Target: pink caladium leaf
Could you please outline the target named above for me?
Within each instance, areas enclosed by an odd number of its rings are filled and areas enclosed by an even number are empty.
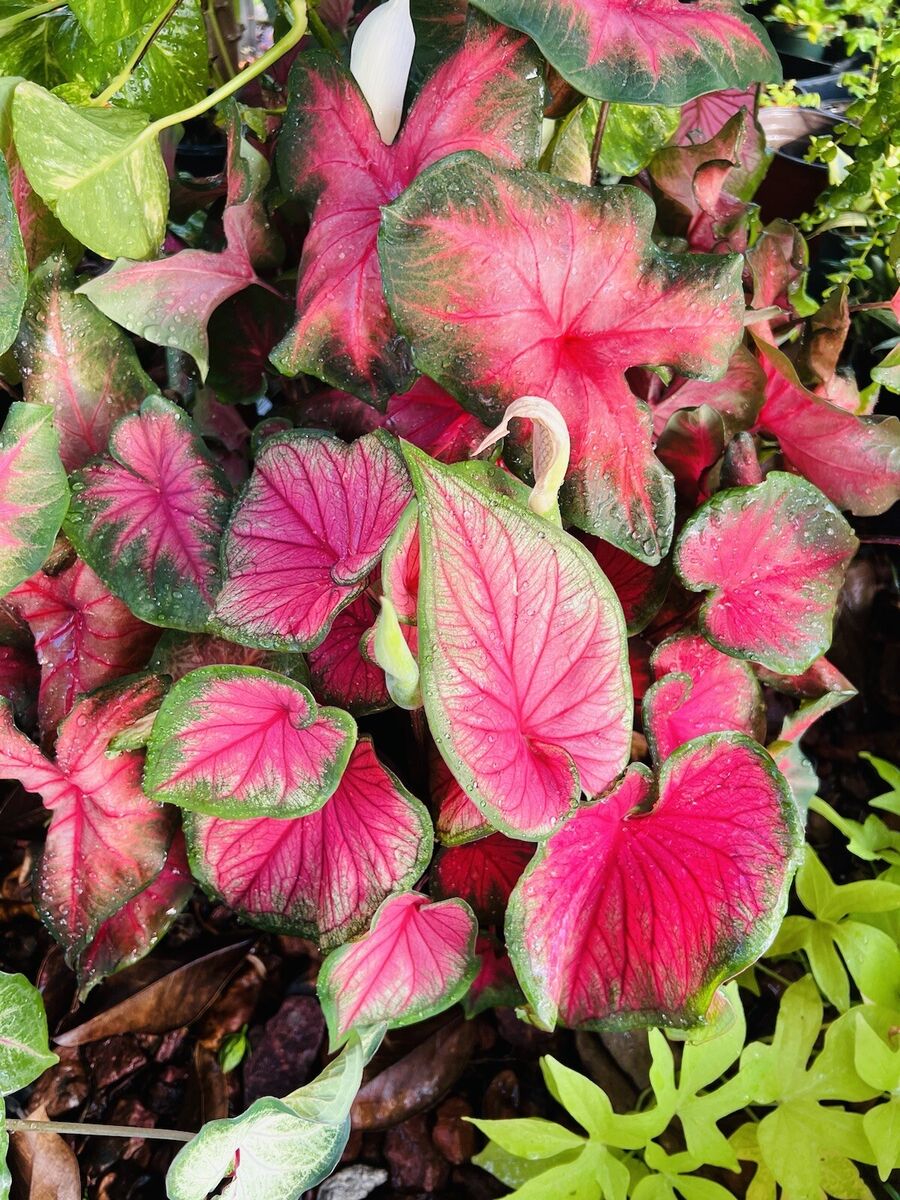
[[[626,659],[624,618],[612,588],[586,549],[568,534],[504,496],[481,489],[455,468],[442,466],[407,445],[405,451],[417,492],[422,563],[419,600],[419,638],[422,692],[428,720],[438,748],[460,784],[493,825],[514,837],[545,837],[581,796],[602,791],[624,767],[630,746],[631,698]]]
[[[429,757],[429,773],[431,800],[436,814],[435,828],[441,843],[446,846],[460,845],[491,834],[493,830],[481,811],[462,788],[436,749],[432,747]]]
[[[780,351],[760,341],[763,368],[767,377],[765,403],[759,415],[759,429],[777,437],[786,467],[803,475],[825,493],[837,506],[859,516],[875,515],[884,512],[900,498],[900,421],[895,417],[860,417],[834,405],[803,387],[790,363]]]
[[[479,961],[479,969],[462,1001],[467,1018],[471,1019],[479,1013],[495,1007],[516,1007],[525,1001],[507,951],[492,935],[480,932],[475,946]]]
[[[758,664],[755,665],[756,674],[763,683],[779,691],[805,699],[818,699],[830,693],[844,695],[848,700],[857,694],[857,688],[825,657],[817,659],[804,673],[796,675],[785,675],[770,671]]]
[[[307,650],[322,642],[335,616],[363,591],[412,490],[394,439],[378,430],[348,445],[335,438],[296,430],[267,440],[257,458],[253,475],[232,517],[224,544],[225,580],[215,607],[213,627],[230,638],[272,649]]]
[[[739,346],[730,359],[726,373],[722,379],[712,382],[687,379],[676,379],[652,406],[654,436],[659,439],[674,414],[685,409],[695,409],[705,404],[718,412],[729,435],[739,430],[748,430],[755,425],[764,400],[765,376],[756,359],[744,346]]]
[[[639,633],[653,618],[661,606],[668,588],[671,575],[669,568],[665,565],[653,567],[599,538],[586,535],[581,539],[590,551],[612,585],[622,607],[629,637]]]
[[[105,453],[110,431],[117,418],[136,409],[147,395],[158,390],[141,368],[131,341],[84,297],[73,294],[74,280],[73,270],[64,258],[50,258],[34,271],[19,333],[14,349],[27,401],[52,405],[63,464],[69,472],[83,465],[92,455]]]
[[[805,671],[830,645],[834,610],[847,566],[858,548],[858,541],[844,518],[820,491],[804,479],[781,472],[771,472],[763,484],[718,492],[687,521],[676,546],[674,563],[682,583],[693,592],[709,592],[699,613],[699,623],[704,636],[727,654],[756,661],[778,673],[795,674]]]
[[[111,685],[80,700],[61,726],[54,761],[50,761],[13,724],[9,704],[0,700],[0,778],[19,780],[26,789],[39,793],[52,815],[37,878],[38,907],[45,922],[64,949],[69,962],[75,964],[102,925],[132,897],[148,886],[163,868],[175,828],[174,812],[149,800],[141,790],[142,755],[136,751],[108,754],[109,742],[118,733],[159,706],[163,692],[162,681],[151,675]]]
[[[636,104],[677,105],[710,91],[781,80],[779,60],[761,24],[744,12],[739,0],[695,0],[691,4],[673,0],[560,0],[551,6],[540,0],[477,0],[478,6],[498,20],[529,35],[555,69],[582,94],[604,100]]]
[[[319,809],[336,789],[357,737],[354,719],[342,710],[318,706],[309,689],[289,678],[254,667],[214,666],[197,669],[177,682],[167,696],[155,721],[148,748],[144,787],[150,795],[189,810],[223,817],[296,816]]]
[[[381,569],[381,580],[383,592],[391,601],[401,623],[415,624],[417,620],[419,581],[420,577],[420,544],[417,503],[414,499],[402,513],[384,551]]]
[[[251,403],[265,395],[270,352],[286,331],[292,315],[292,307],[288,298],[254,285],[225,301],[213,313],[208,323],[209,353],[209,368],[207,383],[221,402],[232,404]]]
[[[221,582],[218,552],[230,501],[230,486],[214,464],[187,414],[162,397],[150,396],[138,412],[122,418],[111,431],[108,456],[90,463],[74,476],[66,531],[81,556],[136,616],[151,623],[191,630],[203,630]]]
[[[389,431],[418,447],[439,461],[450,463],[467,460],[489,432],[488,427],[474,415],[465,411],[452,395],[426,376],[421,376],[405,394],[393,396],[388,403],[385,426]]]
[[[717,410],[707,405],[696,408],[679,410],[672,415],[656,446],[656,454],[673,475],[677,497],[692,508],[706,500],[715,489],[715,468],[722,458],[727,445],[727,435],[723,419]]]
[[[367,933],[359,940],[334,950],[321,966],[318,983],[318,992],[329,1030],[332,1050],[343,1044],[352,1030],[383,1023],[394,1028],[416,1022],[445,1010],[461,998],[478,970],[474,949],[478,923],[464,900],[454,899],[433,903],[423,893],[407,892],[387,898],[379,908]]]
[[[337,614],[323,643],[308,653],[311,688],[319,700],[345,708],[357,716],[381,710],[391,706],[383,671],[360,651],[362,640],[375,623],[378,611],[376,603],[367,593],[363,593]]]
[[[724,371],[741,332],[744,307],[738,259],[728,256],[668,255],[650,241],[656,211],[647,196],[632,187],[586,188],[537,173],[500,171],[477,153],[453,156],[426,171],[383,215],[380,249],[386,292],[397,321],[412,343],[417,366],[449,388],[468,407],[495,426],[508,405],[524,394],[546,397],[563,415],[571,438],[570,470],[560,494],[561,509],[572,523],[653,564],[669,550],[674,516],[672,479],[652,452],[649,412],[628,387],[624,371],[633,366],[666,363],[684,374],[711,377]],[[518,429],[505,440],[504,459],[526,471],[530,460],[530,435]]]
[[[363,932],[378,906],[390,893],[412,887],[431,859],[433,836],[427,810],[377,758],[369,738],[358,741],[334,794],[323,807],[307,816],[287,820],[270,818],[239,822],[189,813],[185,825],[194,873],[205,888],[250,923],[268,929],[312,938],[328,950]]]
[[[697,145],[708,141],[723,128],[730,119],[743,108],[752,113],[756,107],[756,88],[740,89],[731,88],[711,92],[698,96],[683,105],[679,127],[672,141],[678,145]]]
[[[164,634],[155,648],[149,666],[154,672],[170,676],[174,682],[199,667],[219,665],[253,666],[289,676],[307,684],[309,675],[303,656],[277,653],[240,645],[212,635],[171,631]]]
[[[534,849],[530,844],[495,833],[488,837],[440,851],[432,868],[430,890],[435,899],[447,899],[457,895],[467,901],[482,925],[502,927],[507,904],[513,888],[532,857]]]
[[[194,883],[188,864],[183,834],[178,830],[171,844],[162,870],[151,882],[102,923],[78,962],[78,974],[81,1000],[102,979],[140,960],[155,947],[187,904],[194,890]]]
[[[720,652],[703,638],[692,634],[683,634],[663,642],[653,654],[652,665],[658,681],[645,694],[642,711],[644,728],[655,760],[660,762],[666,759],[681,745],[705,734],[726,731],[741,732],[761,742],[765,734],[765,709],[760,687],[750,665]]]
[[[382,295],[376,242],[381,208],[395,199],[427,165],[454,151],[478,149],[509,166],[535,162],[540,149],[541,81],[537,58],[528,41],[488,22],[472,22],[463,45],[437,69],[421,91],[393,146],[384,146],[365,100],[349,72],[332,55],[322,52],[300,55],[292,72],[289,107],[278,150],[278,168],[284,191],[302,201],[313,214],[299,269],[296,324],[271,355],[274,363],[285,375],[305,371],[383,408],[390,395],[408,389],[415,377],[408,346],[399,335]]]
[[[0,595],[4,595],[39,569],[50,553],[69,503],[69,493],[65,471],[59,458],[59,439],[52,422],[53,408],[48,405],[13,402],[0,433]]]
[[[575,813],[541,849],[513,891],[506,923],[507,943],[517,975],[539,1024],[552,1029],[557,1020],[571,1027],[624,1028],[648,1025],[687,1027],[701,1021],[718,986],[753,961],[767,947],[781,921],[803,834],[785,782],[766,751],[741,734],[715,734],[688,743],[662,764],[657,783],[647,767],[633,766],[608,795]]]
[[[43,739],[52,738],[59,721],[69,712],[77,696],[144,668],[159,631],[134,617],[84,562],[78,561],[54,575],[39,572],[13,590],[6,599],[12,609],[22,617],[32,631],[41,674],[39,701],[39,724]]]

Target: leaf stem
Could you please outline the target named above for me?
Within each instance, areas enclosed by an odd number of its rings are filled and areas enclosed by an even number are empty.
[[[140,1138],[184,1142],[189,1142],[195,1137],[195,1133],[176,1130],[85,1123],[7,1119],[5,1123],[7,1129],[11,1132],[49,1133],[73,1135],[103,1136],[125,1138],[136,1137]]]
[[[597,125],[592,143],[590,159],[591,183],[595,182],[605,129],[609,115],[610,101],[603,101],[600,107]]]
[[[330,32],[318,13],[316,4],[310,4],[307,13],[310,30],[322,48],[339,58],[340,56],[338,48]]]
[[[212,32],[219,58],[229,79],[234,77],[235,73],[232,65],[231,56],[222,34],[216,13],[214,0],[208,0],[206,13],[208,22]]]
[[[170,19],[182,0],[174,0],[171,4],[137,44],[134,51],[119,73],[112,80],[108,85],[91,103],[97,106],[106,105],[113,96],[117,94],[127,82],[140,63],[155,39]]]

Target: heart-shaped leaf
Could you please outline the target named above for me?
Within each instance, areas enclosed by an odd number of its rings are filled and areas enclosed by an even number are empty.
[[[4,595],[40,568],[50,552],[69,503],[66,474],[59,457],[59,438],[52,426],[53,408],[48,405],[13,403],[0,432],[0,595]]]
[[[754,960],[772,939],[782,917],[802,835],[786,783],[765,751],[741,734],[716,734],[687,743],[662,765],[657,789],[650,771],[635,765],[606,797],[576,812],[543,847],[514,890],[506,921],[507,942],[517,975],[538,1021],[548,1029],[558,1021],[573,1027],[626,1028],[645,1025],[690,1026],[702,1019],[718,985]]]
[[[663,642],[654,653],[652,660],[653,669],[658,681],[645,694],[642,710],[644,728],[656,762],[665,761],[680,745],[706,734],[723,731],[741,732],[761,742],[765,735],[765,709],[760,687],[750,666],[719,651],[703,638],[692,634],[683,634]]]
[[[515,975],[511,961],[505,948],[491,934],[479,934],[475,947],[479,958],[479,969],[462,1001],[464,1011],[470,1020],[480,1012],[496,1007],[517,1007],[525,1001]]]
[[[26,622],[32,632],[41,673],[39,700],[39,724],[43,739],[52,739],[58,724],[70,710],[77,696],[143,668],[159,631],[134,618],[126,606],[108,590],[88,566],[80,561],[54,575],[38,572],[7,595],[7,603]]]
[[[109,456],[85,466],[73,479],[73,498],[66,531],[84,559],[135,615],[151,623],[189,629],[203,629],[220,584],[218,552],[229,504],[229,485],[209,456],[187,415],[167,400],[152,395],[139,411],[120,420],[110,434]]]
[[[514,837],[545,837],[577,801],[583,790],[592,795],[608,786],[627,761],[631,726],[631,697],[626,662],[624,621],[613,591],[584,547],[563,531],[503,496],[480,489],[457,472],[405,447],[418,498],[422,564],[419,604],[419,641],[424,705],[438,748],[464,789],[493,825]]]
[[[93,455],[105,453],[111,428],[118,418],[136,409],[147,395],[158,390],[141,368],[131,341],[84,297],[73,295],[74,275],[65,258],[50,258],[35,270],[15,350],[26,400],[54,406],[54,424],[59,434],[61,460],[69,472],[80,467]]]
[[[357,716],[389,708],[391,703],[385,683],[385,672],[362,653],[361,642],[371,630],[377,618],[377,606],[369,594],[363,593],[337,614],[323,642],[308,653],[311,688],[318,699],[347,709]]]
[[[684,585],[692,591],[710,591],[698,616],[703,634],[716,646],[735,657],[752,659],[779,673],[794,674],[804,671],[830,646],[834,609],[847,567],[859,545],[849,525],[822,493],[806,480],[781,472],[771,472],[763,484],[718,492],[686,522],[675,551],[675,566]]]
[[[781,80],[779,61],[761,24],[745,12],[738,0],[559,0],[551,6],[540,0],[477,0],[478,6],[499,20],[530,35],[555,69],[582,94],[605,100],[647,104],[676,105],[713,90]]]
[[[333,1048],[342,1044],[352,1031],[383,1023],[392,1028],[417,1022],[445,1010],[460,999],[477,971],[474,949],[478,924],[469,906],[459,898],[433,903],[420,892],[407,892],[387,898],[375,913],[369,931],[358,940],[333,951],[322,965],[317,985]]]
[[[709,92],[692,99],[682,106],[680,122],[673,141],[678,145],[696,145],[712,139],[734,115],[744,108],[749,112],[753,112],[756,104],[756,88],[740,89],[730,88]]]
[[[431,874],[431,892],[438,900],[459,896],[470,905],[482,925],[502,927],[507,902],[515,884],[532,857],[533,847],[528,843],[508,838],[501,834],[494,834],[488,837],[442,850],[436,858]]]
[[[170,631],[164,633],[154,650],[149,666],[155,672],[171,676],[174,681],[201,667],[219,665],[254,666],[289,676],[303,683],[308,683],[308,672],[303,658],[299,655],[280,654],[240,645],[212,635],[183,633]]]
[[[59,1060],[57,1056],[49,1051],[47,1021],[41,994],[24,975],[0,972],[0,1070],[0,1096],[5,1096],[26,1086]]]
[[[384,427],[398,437],[410,442],[437,460],[450,463],[467,460],[489,432],[489,428],[475,416],[462,408],[454,397],[426,376],[421,376],[407,392],[391,397],[388,403]]]
[[[541,80],[536,57],[528,42],[491,23],[471,23],[464,45],[438,69],[421,91],[394,145],[384,146],[366,102],[351,75],[331,54],[316,52],[299,57],[291,75],[289,108],[278,151],[278,170],[285,192],[300,199],[313,214],[299,270],[296,323],[271,356],[284,374],[310,373],[382,407],[390,395],[407,389],[415,377],[406,343],[399,337],[382,294],[376,243],[381,207],[391,202],[426,166],[454,150],[477,149],[512,167],[536,160],[539,145]]]
[[[198,669],[179,680],[169,692],[155,721],[148,748],[145,785],[149,794],[189,810],[223,817],[298,816],[319,809],[336,788],[357,738],[354,718],[339,709],[319,707],[306,687],[284,676],[253,667],[215,666]]]
[[[460,845],[491,834],[492,828],[482,813],[459,784],[438,752],[433,747],[429,756],[429,773],[431,801],[436,813],[435,828],[441,843],[446,846]]]
[[[712,377],[723,372],[740,335],[744,309],[738,260],[729,256],[669,255],[657,249],[650,237],[656,213],[648,197],[632,188],[587,189],[537,173],[500,171],[478,154],[455,155],[425,172],[384,212],[380,248],[387,295],[398,324],[411,341],[417,366],[449,389],[481,417],[496,425],[505,407],[522,395],[541,395],[561,410],[571,437],[571,465],[559,502],[570,521],[648,562],[657,563],[670,546],[674,514],[672,479],[652,453],[649,414],[627,385],[624,371],[636,365],[668,363],[684,374]],[[518,431],[505,442],[504,458],[527,470],[530,438]]]
[[[731,358],[724,378],[711,383],[700,380],[676,379],[652,405],[654,435],[659,440],[675,412],[707,406],[718,412],[728,434],[752,428],[756,423],[763,401],[765,386],[765,377],[756,359],[744,346],[738,346]]]
[[[0,699],[0,778],[19,780],[26,789],[39,793],[52,815],[37,877],[38,910],[74,965],[102,925],[132,897],[147,887],[162,870],[175,829],[174,813],[149,800],[141,790],[142,755],[135,751],[107,754],[112,737],[159,706],[164,686],[156,676],[145,676],[101,689],[79,700],[61,726],[53,763],[13,725],[9,704]]]
[[[362,739],[355,747],[335,792],[319,811],[291,820],[230,821],[192,814],[185,822],[193,868],[202,885],[253,925],[316,939],[327,950],[362,932],[380,903],[393,891],[412,886],[428,864],[432,848],[431,824],[425,809],[376,758],[370,739]]]
[[[257,457],[253,475],[232,516],[224,544],[225,581],[215,606],[213,627],[236,640],[274,649],[305,650],[321,643],[337,613],[360,594],[411,494],[407,472],[390,436],[377,431],[347,445],[336,438],[297,431],[269,438]]]

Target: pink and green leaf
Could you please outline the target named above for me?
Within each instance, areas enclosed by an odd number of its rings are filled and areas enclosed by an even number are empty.
[[[393,1028],[416,1022],[445,1010],[462,998],[478,968],[474,949],[478,926],[470,907],[460,898],[434,903],[419,892],[406,892],[386,899],[374,915],[369,931],[358,940],[333,951],[321,966],[317,988],[328,1026],[332,1050],[344,1043],[351,1031],[383,1023]]]
[[[721,379],[713,382],[678,378],[652,406],[654,433],[657,439],[662,435],[672,416],[677,412],[706,405],[718,411],[728,434],[755,426],[764,399],[765,377],[756,359],[744,346],[739,346],[730,359],[726,373]]]
[[[435,899],[448,899],[457,895],[469,904],[481,924],[485,926],[501,927],[511,891],[534,854],[530,844],[496,833],[485,838],[441,850],[432,866],[430,890]]]
[[[580,538],[590,551],[611,584],[622,607],[629,636],[637,634],[654,618],[663,601],[672,575],[667,565],[653,567],[605,541],[589,535]]]
[[[724,372],[741,333],[744,308],[738,260],[729,256],[671,255],[657,249],[650,237],[656,213],[649,198],[632,187],[588,189],[537,173],[500,171],[478,154],[455,155],[425,172],[383,215],[380,251],[387,297],[402,331],[410,338],[417,367],[444,385],[487,424],[497,424],[508,404],[525,394],[543,396],[563,413],[571,438],[570,470],[559,498],[564,515],[574,524],[653,564],[669,550],[674,516],[672,479],[652,452],[650,414],[626,383],[625,371],[634,366],[668,364],[683,374],[711,378]],[[522,473],[530,469],[529,437],[519,432],[505,441],[504,458]]]
[[[122,418],[111,431],[108,457],[93,461],[76,474],[72,484],[73,498],[65,530],[83,558],[135,615],[151,623],[195,630],[204,629],[221,582],[218,552],[230,501],[228,482],[213,463],[187,415],[163,397],[150,396],[138,412]]]
[[[726,449],[727,439],[725,424],[719,411],[705,404],[697,408],[679,410],[673,414],[657,442],[656,454],[672,474],[678,499],[693,509],[708,498],[715,486],[715,468],[721,460]]]
[[[383,298],[377,252],[377,237],[381,207],[393,201],[427,165],[455,151],[479,150],[505,165],[520,166],[536,160],[539,151],[541,82],[536,53],[526,40],[488,22],[471,22],[463,45],[436,69],[419,94],[393,146],[383,145],[366,101],[349,72],[331,55],[319,51],[299,56],[292,72],[289,107],[278,153],[279,173],[285,193],[302,201],[313,217],[299,268],[296,323],[272,354],[273,363],[286,375],[305,371],[382,407],[390,395],[406,390],[416,377],[406,342],[400,337]]]
[[[467,843],[491,834],[493,830],[481,811],[462,788],[436,749],[432,748],[429,755],[429,776],[432,807],[436,814],[435,821],[436,832],[442,844],[450,847]]]
[[[478,6],[498,20],[529,35],[554,68],[582,94],[603,100],[639,104],[678,105],[708,92],[781,80],[780,63],[761,23],[744,12],[739,0],[695,0],[691,4],[673,0],[560,0],[550,5],[541,0],[477,0]]]
[[[152,671],[169,676],[175,681],[192,671],[201,667],[221,665],[253,666],[292,677],[302,683],[309,683],[309,674],[302,656],[271,652],[238,644],[212,635],[166,631],[155,648],[149,666]]]
[[[0,433],[0,595],[4,595],[41,568],[52,548],[69,503],[69,493],[65,470],[60,460],[58,435],[53,427],[53,408],[49,405],[13,402]]]
[[[325,435],[294,431],[268,439],[259,453],[252,477],[233,513],[224,543],[225,580],[214,610],[213,628],[232,639],[272,649],[307,650],[321,643],[336,615],[362,592],[411,493],[407,471],[391,437],[377,430],[349,445]]]
[[[493,826],[515,837],[546,837],[585,792],[592,795],[607,787],[627,762],[631,723],[631,697],[626,660],[624,619],[612,588],[586,549],[568,534],[501,495],[469,483],[457,469],[442,466],[408,446],[405,450],[418,496],[422,566],[418,619],[422,690],[429,723],[439,750],[456,778]]]
[[[781,472],[771,472],[763,484],[718,492],[687,521],[675,549],[675,566],[683,585],[693,592],[708,592],[698,618],[703,635],[726,654],[756,661],[776,672],[793,675],[804,671],[830,646],[834,611],[844,575],[859,544],[849,525],[823,494],[804,479]]]
[[[467,1018],[471,1019],[479,1013],[491,1008],[502,1007],[517,1007],[525,1001],[506,949],[491,934],[479,933],[476,946],[479,963],[478,971],[462,1001]]]
[[[37,699],[40,680],[40,670],[32,648],[15,645],[0,645],[0,696],[9,702],[16,722],[20,727],[30,732],[35,724],[37,716]]]
[[[857,694],[857,689],[827,658],[819,658],[802,674],[786,675],[773,672],[757,664],[754,668],[759,679],[765,684],[779,691],[805,699],[818,699],[829,693],[843,694],[848,700]]]
[[[32,633],[42,676],[38,701],[40,734],[44,740],[52,740],[59,722],[71,709],[77,696],[144,668],[159,631],[134,617],[125,605],[113,595],[87,565],[79,560],[53,576],[39,571],[7,595],[8,605],[25,621]]]
[[[155,721],[149,744],[144,784],[148,794],[191,811],[232,818],[301,816],[321,807],[337,787],[356,740],[356,724],[349,714],[339,709],[319,707],[309,690],[290,678],[253,667],[215,666],[198,669],[178,681],[169,692]]]
[[[633,765],[608,795],[575,813],[544,845],[513,891],[506,923],[507,942],[516,972],[537,1020],[547,1029],[559,1021],[571,1027],[624,1028],[648,1025],[687,1027],[702,1021],[717,987],[755,960],[771,941],[783,914],[803,834],[786,783],[765,751],[741,734],[718,734],[698,739],[677,750],[662,766],[657,785],[647,768]]]
[[[723,128],[730,119],[743,108],[752,113],[756,106],[756,88],[738,89],[731,88],[714,91],[699,96],[683,104],[680,123],[672,142],[678,145],[696,145],[708,141]]]
[[[384,671],[362,653],[361,644],[377,619],[377,605],[367,593],[363,593],[339,612],[323,642],[308,653],[310,686],[319,700],[348,710],[357,716],[385,709],[392,705],[386,688]]]
[[[52,816],[37,876],[38,907],[45,922],[65,950],[68,962],[75,964],[105,922],[135,895],[149,886],[163,868],[175,828],[174,813],[149,800],[141,790],[142,755],[138,752],[107,753],[113,736],[159,706],[163,690],[160,679],[148,675],[105,688],[80,700],[60,728],[54,763],[13,726],[11,712],[5,701],[0,702],[0,777],[19,780],[26,789],[39,793]]]
[[[359,740],[334,794],[323,807],[307,816],[287,820],[270,818],[235,821],[189,813],[185,826],[194,873],[204,887],[249,922],[266,929],[313,938],[328,950],[363,932],[376,909],[390,893],[413,886],[430,861],[433,839],[430,820],[423,806],[376,757],[370,739]]]
[[[52,405],[54,425],[59,435],[61,460],[68,471],[81,467],[92,455],[105,453],[111,428],[118,418],[138,408],[146,396],[158,390],[141,368],[131,341],[84,297],[73,294],[74,274],[64,258],[50,258],[34,271],[19,336],[14,348],[26,401]]]
[[[464,410],[452,395],[426,376],[421,376],[406,393],[391,397],[388,403],[384,427],[398,437],[408,441],[439,461],[450,463],[467,460],[489,432],[488,427],[474,415]]]

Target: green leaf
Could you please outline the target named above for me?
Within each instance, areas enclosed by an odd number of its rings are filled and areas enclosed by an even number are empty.
[[[157,255],[164,236],[168,201],[168,179],[156,133],[143,114],[111,108],[75,109],[29,81],[18,85],[12,101],[15,145],[30,183],[69,232],[90,249],[105,258],[146,259]]]
[[[525,1159],[547,1159],[572,1150],[581,1150],[587,1140],[554,1122],[538,1118],[524,1118],[511,1120],[483,1120],[471,1119],[471,1123],[507,1153]]]
[[[867,752],[863,752],[858,756],[869,762],[879,776],[888,786],[890,790],[870,800],[869,804],[873,807],[885,810],[900,817],[900,769],[892,764]]]
[[[48,405],[13,402],[0,434],[0,597],[40,569],[51,550],[69,504],[69,491],[65,471],[59,457],[59,438],[53,426],[53,409]]]
[[[678,127],[681,108],[613,103],[609,105],[598,164],[599,170],[606,175],[632,177],[648,165],[655,153],[667,143]],[[587,99],[562,121],[542,163],[553,173],[569,180],[587,185],[591,183],[590,157],[601,109],[599,101]]]
[[[12,1182],[7,1163],[7,1158],[9,1147],[9,1137],[6,1129],[4,1108],[0,1105],[0,1200],[8,1200],[10,1190]]]
[[[0,972],[0,1094],[7,1095],[28,1085],[47,1069],[59,1061],[57,1056],[49,1050],[46,1014],[40,993],[23,975]]]
[[[887,354],[876,366],[872,367],[870,372],[872,379],[892,392],[900,392],[900,343],[891,349]]]
[[[250,1048],[246,1023],[241,1029],[226,1036],[219,1050],[218,1059],[222,1072],[226,1074],[236,1069],[244,1059]],[[111,749],[115,749],[111,742]]]
[[[824,817],[848,839],[847,850],[865,861],[883,861],[900,866],[900,833],[893,831],[877,816],[871,815],[862,823],[843,817],[822,799],[816,798],[812,805],[814,810]]]
[[[863,1116],[863,1129],[872,1149],[881,1180],[887,1181],[892,1171],[900,1167],[900,1097],[895,1096],[885,1103],[869,1109]]]
[[[60,83],[64,77],[55,53],[54,41],[58,29],[64,17],[64,9],[46,13],[39,13],[19,23],[7,31],[2,28],[5,19],[10,19],[40,6],[14,1],[0,7],[0,77],[21,76],[47,87],[52,87]]]
[[[284,1098],[284,1103],[300,1116],[322,1122],[339,1123],[347,1117],[360,1086],[364,1067],[375,1053],[383,1038],[386,1026],[374,1026],[360,1033],[354,1030],[340,1054],[330,1062],[316,1078]]]
[[[71,0],[70,6],[88,35],[98,44],[122,39],[142,26],[152,21],[164,12],[168,0]]]
[[[541,1068],[550,1093],[597,1142],[623,1149],[635,1149],[641,1147],[664,1130],[671,1118],[671,1110],[658,1107],[642,1113],[616,1114],[605,1092],[588,1078],[560,1063],[550,1055],[541,1059]]]
[[[574,1162],[581,1150],[560,1155],[552,1160],[527,1160],[509,1153],[493,1142],[489,1142],[479,1154],[473,1156],[472,1162],[511,1188],[519,1188],[524,1184],[546,1174],[552,1168]]]
[[[6,353],[16,337],[27,293],[27,265],[24,245],[15,204],[13,199],[9,171],[5,158],[0,153],[0,355]]]

